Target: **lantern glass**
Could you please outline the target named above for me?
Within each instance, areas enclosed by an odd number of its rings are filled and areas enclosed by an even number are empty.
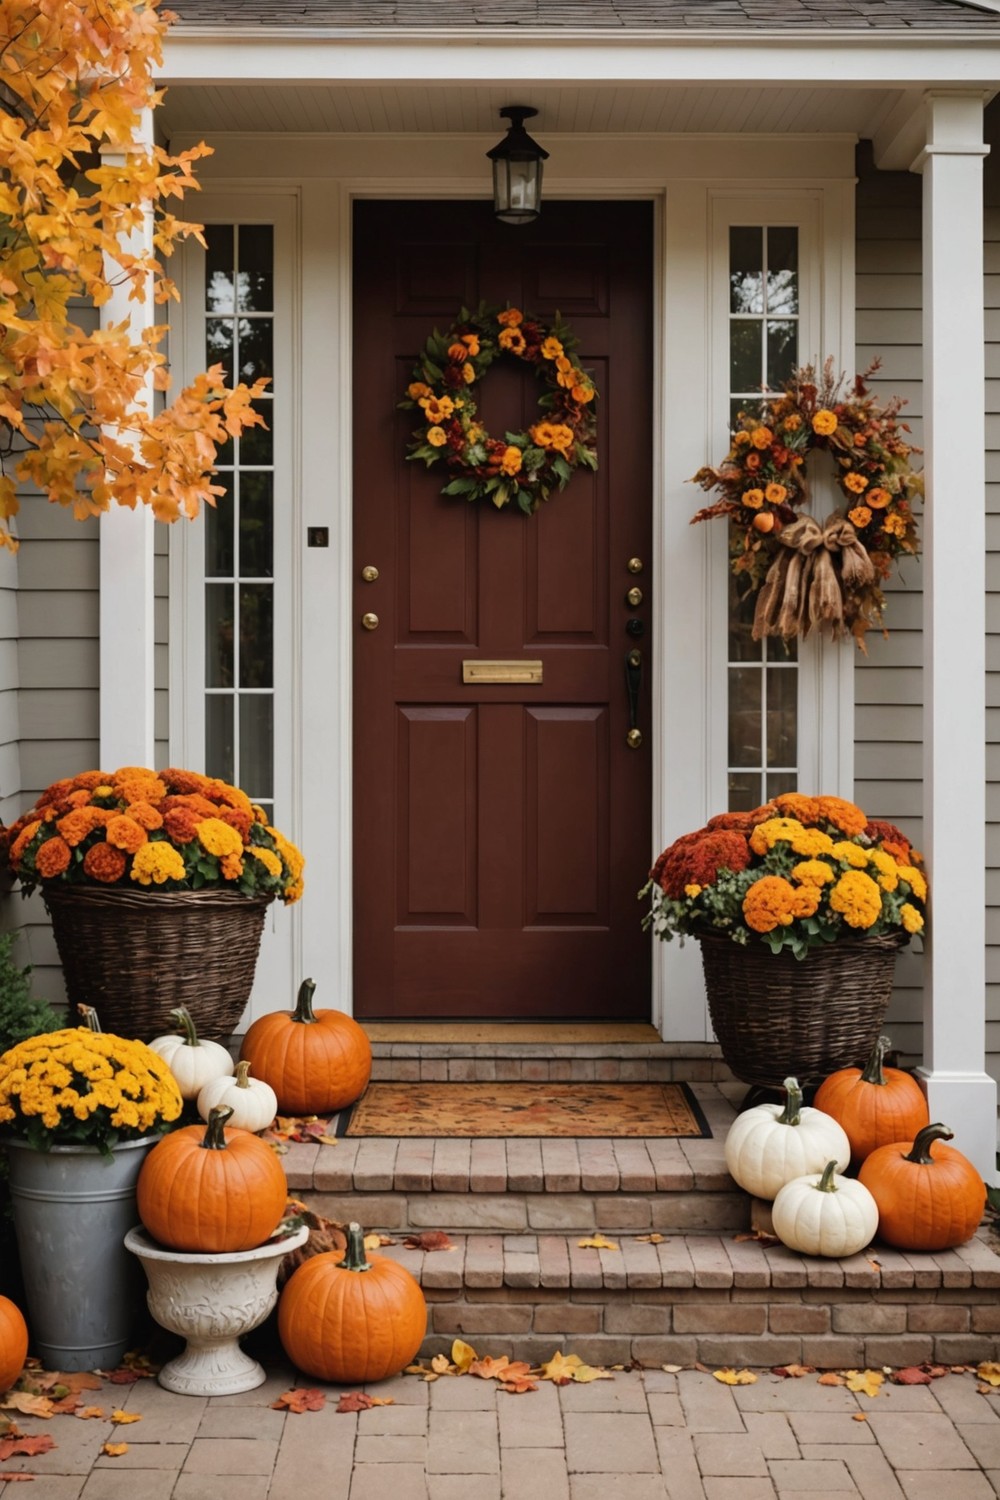
[[[529,223],[539,215],[541,204],[542,165],[548,154],[524,131],[523,120],[534,115],[537,111],[523,106],[512,106],[501,110],[501,116],[510,119],[508,133],[500,143],[487,153],[493,164],[494,210],[498,219],[513,224]]]

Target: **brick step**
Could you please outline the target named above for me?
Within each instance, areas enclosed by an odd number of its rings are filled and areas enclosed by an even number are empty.
[[[290,1190],[324,1216],[340,1220],[356,1219],[368,1228],[388,1231],[435,1229],[468,1233],[539,1231],[656,1231],[673,1234],[739,1230],[749,1223],[749,1202],[726,1171],[722,1144],[735,1112],[727,1084],[699,1083],[691,1085],[714,1135],[704,1139],[371,1138],[339,1140],[335,1146],[293,1144],[283,1159]]]
[[[718,1082],[732,1082],[732,1076],[716,1044],[648,1042],[555,1043],[551,1042],[374,1042],[372,1079],[376,1081],[479,1081]],[[746,1092],[746,1085],[738,1085],[741,1094]]]
[[[983,1239],[939,1255],[907,1255],[878,1247],[842,1260],[811,1259],[754,1241],[714,1235],[673,1236],[656,1245],[615,1235],[618,1251],[581,1248],[575,1234],[456,1235],[454,1251],[425,1253],[394,1244],[379,1252],[403,1263],[420,1281],[430,1309],[424,1356],[448,1351],[454,1338],[463,1337],[482,1354],[504,1354],[535,1363],[569,1348],[591,1363],[767,1366],[799,1362],[825,1368],[904,1366],[931,1360],[951,1364],[997,1359],[1000,1354],[1000,1259]]]

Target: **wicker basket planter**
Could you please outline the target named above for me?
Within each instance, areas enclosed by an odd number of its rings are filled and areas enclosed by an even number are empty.
[[[186,1005],[202,1038],[224,1042],[235,1030],[251,990],[269,896],[248,897],[222,889],[164,892],[49,884],[42,889],[63,969],[70,1006],[82,1003],[95,1007],[103,1030],[147,1041],[172,1029],[169,1011],[178,1005]]]
[[[779,1088],[789,1074],[804,1084],[816,1083],[838,1068],[863,1064],[878,1038],[891,995],[896,954],[907,940],[905,933],[847,940],[813,950],[801,962],[786,951],[774,955],[763,943],[744,947],[721,935],[699,934],[710,1016],[725,1061],[739,1080],[766,1088]]]

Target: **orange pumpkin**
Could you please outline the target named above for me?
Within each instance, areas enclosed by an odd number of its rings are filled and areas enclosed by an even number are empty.
[[[299,1370],[314,1379],[352,1385],[376,1381],[395,1375],[413,1360],[426,1333],[427,1313],[424,1297],[416,1280],[408,1271],[390,1258],[373,1256],[366,1262],[362,1230],[357,1223],[349,1224],[346,1252],[326,1252],[307,1259],[293,1274],[281,1292],[278,1307],[278,1332],[286,1353]]]
[[[18,1378],[24,1367],[28,1346],[28,1333],[25,1320],[19,1308],[8,1298],[0,1296],[0,1393],[6,1393]]]
[[[255,1249],[270,1237],[284,1214],[287,1192],[286,1176],[274,1151],[257,1136],[243,1130],[223,1128],[233,1110],[221,1106],[212,1109],[207,1126],[193,1125],[166,1135],[146,1156],[137,1183],[137,1210],[146,1229],[161,1245],[187,1253],[226,1253]]]
[[[366,1088],[371,1074],[372,1058],[370,1041],[361,1026],[346,1014],[332,1010],[312,1010],[315,982],[307,978],[300,987],[294,1011],[274,1012],[259,1018],[248,1029],[241,1048],[240,1059],[249,1061],[255,1077],[269,1084],[277,1096],[280,1112],[294,1115],[336,1112],[357,1100]]]
[[[953,1131],[938,1122],[924,1127],[913,1142],[899,1142],[878,1148],[863,1163],[858,1180],[871,1191],[879,1210],[878,1236],[891,1246],[907,1251],[938,1251],[958,1246],[971,1238],[982,1219],[986,1201],[986,1186],[972,1163],[961,1152],[942,1143],[953,1137]]]
[[[884,1145],[911,1140],[930,1120],[925,1096],[914,1078],[902,1070],[884,1066],[884,1056],[891,1042],[885,1035],[879,1037],[864,1068],[843,1068],[828,1076],[816,1091],[814,1107],[833,1117],[841,1124],[850,1142],[853,1162],[858,1166],[873,1151]]]

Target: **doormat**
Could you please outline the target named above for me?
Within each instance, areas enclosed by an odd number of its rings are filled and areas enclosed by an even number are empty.
[[[537,1043],[549,1045],[600,1044],[607,1043],[648,1044],[661,1042],[660,1033],[650,1023],[521,1023],[413,1022],[362,1022],[363,1028],[372,1043],[460,1043],[483,1044],[506,1043]]]
[[[686,1083],[492,1082],[373,1082],[356,1105],[339,1116],[336,1134],[353,1138],[387,1137],[476,1138],[494,1137],[575,1138],[642,1137],[708,1138],[712,1133],[696,1098]]]

